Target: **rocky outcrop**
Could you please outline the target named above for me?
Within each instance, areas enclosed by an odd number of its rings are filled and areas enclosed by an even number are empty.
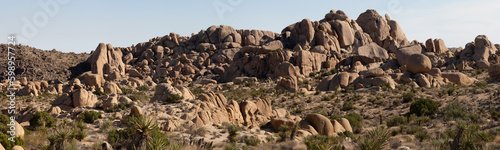
[[[84,89],[79,89],[72,93],[73,105],[75,107],[94,107],[97,102],[97,96],[96,96],[91,92]]]
[[[154,94],[153,98],[151,98],[150,102],[168,102],[175,98],[176,97],[181,97],[183,101],[184,100],[191,100],[195,98],[195,97],[191,92],[189,89],[180,86],[174,87],[167,83],[161,83],[157,85],[156,85]]]
[[[500,82],[500,64],[493,64],[495,65],[491,65],[488,71],[489,73],[491,83],[492,82]]]
[[[418,73],[425,73],[429,72],[432,67],[432,64],[430,58],[420,52],[422,52],[422,47],[418,44],[413,44],[415,45],[406,46],[401,48],[397,50],[396,55],[399,65],[403,67],[402,71],[403,70],[406,70],[410,72],[415,74]]]
[[[88,63],[91,64],[91,70],[93,74],[97,74],[103,76],[101,75],[108,74],[117,73],[121,75],[125,74],[125,65],[123,61],[122,60],[123,54],[121,50],[113,47],[111,44],[108,44],[100,43],[96,49],[87,60]]]
[[[476,80],[476,79],[471,78],[464,74],[460,72],[442,72],[441,75],[444,78],[449,80],[449,81],[459,85],[469,85],[473,84]]]
[[[364,64],[367,64],[377,62],[382,62],[386,61],[389,57],[387,50],[379,46],[375,43],[370,43],[370,44],[359,47],[355,50],[355,52],[357,55],[357,57],[360,57]]]

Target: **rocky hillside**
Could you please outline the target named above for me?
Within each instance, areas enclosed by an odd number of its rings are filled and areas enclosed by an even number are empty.
[[[494,45],[484,34],[470,39],[474,41],[466,44],[463,48],[448,48],[442,39],[430,39],[424,42],[408,40],[399,24],[388,16],[383,17],[374,10],[368,10],[352,20],[342,11],[331,10],[322,20],[316,21],[305,19],[284,28],[281,33],[257,30],[237,30],[228,25],[212,26],[188,37],[180,36],[174,33],[128,47],[114,47],[110,44],[100,43],[92,54],[68,54],[30,49],[18,56],[34,58],[17,60],[25,68],[18,73],[23,77],[15,86],[19,88],[18,113],[17,123],[30,132],[16,131],[25,144],[7,142],[0,132],[0,142],[7,150],[16,145],[22,145],[27,149],[66,149],[74,147],[87,149],[324,149],[500,149],[500,89],[500,60],[499,45]],[[5,80],[0,87],[6,93],[7,84]],[[49,63],[65,64],[51,67]],[[34,71],[38,67],[45,68],[38,72]],[[4,115],[8,106],[2,106]],[[77,58],[64,60],[64,56]],[[2,99],[6,102],[5,93]]]
[[[91,69],[90,68],[89,65],[83,64],[79,64],[86,60],[91,54],[83,53],[79,54],[73,53],[65,53],[54,50],[49,51],[37,49],[32,47],[21,45],[16,45],[12,47],[15,48],[14,52],[16,56],[16,78],[25,77],[30,80],[41,81],[39,80],[54,81],[58,81],[63,82],[70,78],[78,75]],[[0,72],[0,80],[6,79],[7,73],[6,69],[8,60],[6,58],[1,60],[0,61],[0,69],[5,71]],[[0,44],[0,55],[4,56],[6,57],[8,52],[7,49],[9,47],[5,44]]]

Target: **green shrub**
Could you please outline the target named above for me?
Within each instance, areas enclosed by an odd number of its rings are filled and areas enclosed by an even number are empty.
[[[410,114],[416,114],[417,116],[428,115],[426,116],[431,115],[437,112],[438,108],[438,106],[436,102],[429,99],[424,99],[422,98],[414,102],[410,105]]]
[[[259,145],[260,143],[260,139],[256,138],[258,137],[253,137],[254,136],[250,137],[247,137],[242,140],[244,141],[246,145],[255,146]]]
[[[140,86],[136,87],[137,90],[142,91],[148,91],[150,89],[149,86],[145,85]]]
[[[129,97],[130,99],[134,101],[145,100],[149,99],[149,96],[145,93],[141,91],[140,92],[136,92],[131,94]]]
[[[197,87],[191,90],[191,91],[194,95],[198,95],[206,93],[207,92],[203,90],[201,86],[199,87]]]
[[[35,128],[40,127],[53,127],[56,125],[57,121],[57,120],[46,112],[44,111],[38,111],[40,112],[36,112],[33,117],[29,120],[31,126]]]
[[[225,127],[229,134],[228,138],[230,142],[236,142],[238,140],[237,137],[239,129],[239,127],[233,124],[226,124]]]
[[[445,118],[445,120],[448,120],[460,118],[462,119],[466,117],[468,113],[466,106],[457,101],[453,101],[452,103],[448,104],[443,108],[442,113],[444,114]]]
[[[426,132],[428,131],[422,130],[424,131],[420,131],[415,134],[415,138],[417,138],[420,142],[424,142],[423,141],[430,138],[430,135]]]
[[[130,136],[131,138],[134,133],[131,131],[133,130],[127,129],[120,130],[116,129],[113,129],[108,132],[108,142],[113,145],[116,143],[122,143],[126,142],[129,138]]]
[[[387,126],[389,127],[403,125],[408,123],[408,119],[406,117],[402,116],[396,116],[387,121]]]
[[[334,137],[323,135],[318,135],[312,135],[305,138],[304,142],[306,145],[308,150],[342,150],[342,146],[340,145],[341,139],[338,137]]]
[[[131,105],[130,103],[125,102],[121,102],[117,104],[110,107],[106,112],[119,112],[119,111],[128,109]]]
[[[349,115],[344,116],[349,122],[353,130],[353,132],[358,133],[360,133],[363,127],[362,128],[363,117],[357,113],[353,113],[355,112],[351,113],[347,114]]]
[[[180,103],[183,98],[183,97],[178,94],[174,94],[170,95],[167,95],[166,100],[168,103]]]
[[[101,113],[102,115],[102,112],[92,111],[88,111],[84,113],[83,112],[82,120],[87,123],[94,123],[98,118],[99,120]]]
[[[348,111],[353,109],[354,107],[354,102],[352,101],[347,101],[345,102],[344,102],[343,106],[339,109],[343,111]]]
[[[20,146],[24,145],[24,144],[23,140],[19,137],[15,137],[14,140],[15,142],[13,143],[7,139],[11,137],[11,136],[6,134],[4,132],[0,133],[0,142],[4,148],[8,150],[13,149],[11,148],[17,145],[21,145]]]
[[[125,88],[120,88],[123,94],[131,94],[135,91],[133,89]]]

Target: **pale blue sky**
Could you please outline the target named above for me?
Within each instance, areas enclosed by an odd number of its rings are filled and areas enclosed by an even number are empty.
[[[428,38],[443,38],[448,47],[464,46],[468,42],[473,41],[477,34],[486,34],[493,43],[500,43],[500,8],[500,1],[475,0],[477,1],[453,0],[432,1],[428,0],[392,0],[368,1],[320,0],[316,1],[288,0],[205,0],[163,1],[158,0],[146,1],[120,0],[87,0],[83,1],[71,0],[1,0],[0,10],[2,23],[0,31],[0,37],[5,37],[0,43],[6,43],[8,34],[16,34],[20,43],[47,50],[55,49],[66,52],[89,52],[95,49],[100,42],[110,43],[114,46],[124,47],[174,32],[184,36],[188,36],[212,25],[230,25],[237,29],[253,29],[268,30],[278,33],[285,27],[306,18],[313,20],[321,20],[331,9],[342,10],[348,14],[351,19],[355,19],[367,9],[375,9],[382,15],[387,13],[400,24],[409,40],[424,41]],[[60,8],[56,13],[48,14],[38,2],[55,2]],[[33,24],[38,32],[22,32],[23,27],[27,26],[23,19],[33,23],[33,16],[38,19],[39,24]],[[222,13],[218,13],[217,8],[227,10]],[[55,7],[49,7],[52,11]]]

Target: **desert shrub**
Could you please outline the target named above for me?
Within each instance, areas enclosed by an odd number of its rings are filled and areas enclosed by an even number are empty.
[[[119,130],[117,129],[113,129],[108,132],[108,142],[113,145],[115,145],[115,143],[125,143],[128,139],[130,136],[131,138],[134,133],[129,129],[125,129]]]
[[[230,142],[234,142],[233,143],[237,141],[238,140],[237,136],[239,131],[239,127],[233,124],[226,124],[225,127],[226,129],[229,134],[228,138]]]
[[[389,127],[403,125],[408,123],[408,119],[406,117],[402,116],[396,116],[392,118],[387,121],[387,126]]]
[[[422,98],[414,102],[410,105],[410,114],[415,114],[418,116],[427,115],[425,116],[431,115],[437,112],[438,108],[438,106],[436,102],[432,100],[428,99],[424,99]]]
[[[245,146],[241,146],[235,143],[230,143],[232,144],[227,144],[224,148],[224,150],[249,150],[249,148]]]
[[[150,89],[149,86],[145,85],[140,86],[136,87],[137,90],[142,91],[148,91]]]
[[[133,89],[125,88],[124,89],[123,87],[119,89],[121,90],[123,94],[131,94],[135,91]]]
[[[457,132],[454,139],[456,139],[459,141],[453,141],[451,145],[450,144],[451,149],[485,149],[486,146],[485,143],[493,141],[495,137],[485,131],[481,131],[480,127],[479,126],[474,124],[470,124],[468,125],[462,122],[458,122],[460,123],[457,123]]]
[[[36,112],[33,117],[29,120],[31,126],[36,128],[37,127],[54,127],[56,125],[57,121],[57,120],[46,112],[44,111],[38,111],[40,112]]]
[[[344,111],[348,111],[353,109],[354,107],[354,102],[352,101],[345,101],[343,105],[340,109],[340,110]]]
[[[149,96],[145,93],[141,91],[140,92],[136,92],[131,94],[129,97],[130,99],[134,101],[145,100],[149,99]]]
[[[355,133],[360,133],[362,129],[362,125],[363,117],[357,113],[353,113],[355,112],[351,113],[350,113],[345,116],[344,116],[349,122],[352,128]]]
[[[102,122],[100,126],[99,127],[100,131],[103,132],[107,132],[109,128],[110,129],[113,125],[113,123],[109,120],[105,120],[107,121]]]
[[[362,150],[378,150],[382,149],[388,145],[388,141],[387,141],[391,134],[390,133],[386,128],[378,127],[368,132],[367,132],[365,136],[360,137],[360,138],[357,142],[357,147]]]
[[[402,102],[405,103],[413,101],[413,100],[415,96],[416,95],[412,92],[407,92],[403,93],[403,98]]]
[[[202,87],[197,87],[191,90],[191,92],[195,95],[203,94],[207,92],[203,90]]]
[[[442,113],[444,114],[445,120],[450,120],[459,118],[463,119],[463,118],[467,117],[468,112],[466,106],[465,106],[459,102],[458,101],[454,101],[454,102],[448,104],[443,108]]]
[[[178,94],[174,94],[170,95],[167,95],[166,100],[168,103],[180,103],[183,98],[183,97]]]
[[[22,146],[24,143],[23,139],[22,139],[19,137],[15,137],[14,140],[15,142],[14,143],[8,140],[11,136],[6,134],[5,133],[7,132],[3,132],[1,133],[0,134],[0,142],[4,148],[8,150],[17,145],[18,145]]]
[[[84,113],[83,114],[81,119],[86,123],[94,123],[98,118],[99,120],[101,113],[102,115],[102,112],[94,111],[88,111]]]
[[[308,150],[342,150],[342,146],[338,144],[341,142],[341,139],[337,137],[333,137],[324,135],[312,135],[307,137],[306,137],[304,141],[306,145]]]
[[[428,131],[422,130],[424,131],[420,131],[415,134],[415,138],[416,138],[421,142],[430,138],[430,135],[426,132]]]
[[[117,104],[110,107],[106,112],[119,112],[119,111],[128,109],[131,105],[131,103],[123,102],[121,102]]]
[[[259,145],[260,143],[260,139],[256,138],[258,137],[251,136],[253,137],[247,137],[243,139],[243,140],[246,145],[255,146]]]

